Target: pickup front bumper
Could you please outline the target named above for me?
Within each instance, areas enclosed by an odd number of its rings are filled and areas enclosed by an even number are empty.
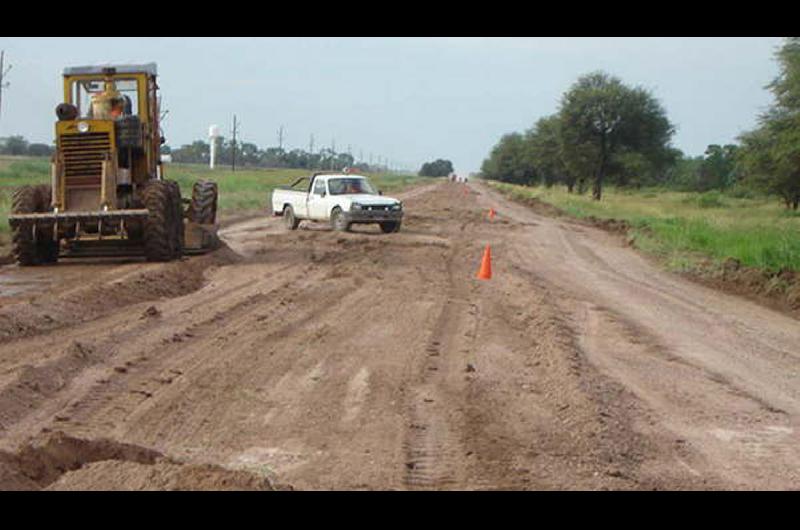
[[[397,222],[402,220],[404,212],[401,210],[376,210],[363,209],[359,210],[352,210],[343,213],[347,223],[365,223],[388,222]]]

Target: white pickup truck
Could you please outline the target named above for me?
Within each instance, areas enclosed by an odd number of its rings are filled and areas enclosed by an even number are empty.
[[[310,177],[302,177],[287,187],[279,187],[272,192],[272,210],[274,216],[283,216],[286,227],[294,231],[302,220],[329,222],[334,230],[348,231],[353,223],[378,223],[383,233],[399,232],[403,215],[402,201],[384,196],[372,186],[367,177],[353,174],[323,173],[316,173]]]

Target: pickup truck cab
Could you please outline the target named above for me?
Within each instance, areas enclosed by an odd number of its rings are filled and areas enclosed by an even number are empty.
[[[274,216],[283,216],[287,229],[295,230],[303,220],[322,222],[329,222],[334,230],[348,231],[353,224],[373,223],[378,224],[384,233],[396,232],[400,230],[403,215],[402,202],[396,199],[384,196],[374,188],[367,177],[355,174],[317,173],[309,177],[302,177],[287,187],[279,187],[272,192],[272,210]]]

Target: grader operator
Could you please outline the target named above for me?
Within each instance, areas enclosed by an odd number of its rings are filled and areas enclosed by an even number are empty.
[[[217,185],[209,181],[194,182],[192,200],[182,199],[178,182],[164,179],[160,150],[164,141],[159,124],[160,116],[156,64],[95,66],[66,68],[63,73],[64,101],[56,107],[56,151],[51,162],[51,181],[49,185],[23,186],[14,191],[9,222],[12,229],[13,251],[18,263],[23,266],[53,263],[61,257],[92,256],[144,255],[149,261],[169,261],[187,253],[200,253],[214,248],[217,244],[216,229]]]

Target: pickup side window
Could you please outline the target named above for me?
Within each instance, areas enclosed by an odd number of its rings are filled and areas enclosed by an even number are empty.
[[[326,192],[325,191],[325,181],[321,179],[315,181],[314,186],[313,193],[316,195],[321,195]]]

